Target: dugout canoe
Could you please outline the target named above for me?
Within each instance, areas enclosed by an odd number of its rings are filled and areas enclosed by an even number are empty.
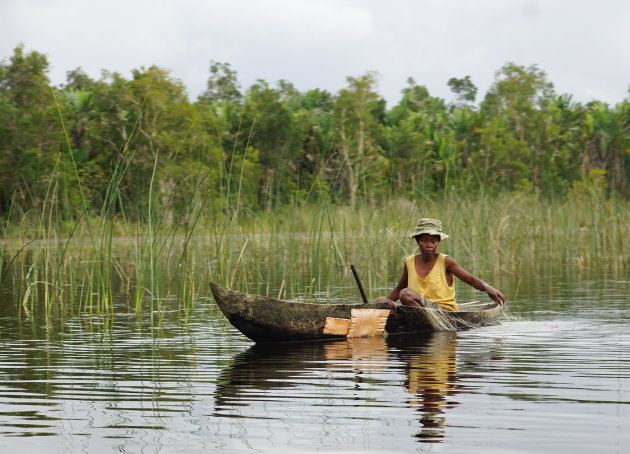
[[[357,304],[321,304],[285,301],[280,299],[226,289],[215,283],[210,283],[211,291],[219,308],[234,327],[256,343],[325,340],[338,340],[347,338],[380,335],[386,336],[405,333],[448,330],[454,331],[495,324],[503,309],[495,302],[475,308],[455,312],[425,308],[418,308],[399,306],[394,314],[391,314],[386,304],[379,303]]]

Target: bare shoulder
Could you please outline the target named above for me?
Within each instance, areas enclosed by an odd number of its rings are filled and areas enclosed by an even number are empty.
[[[453,258],[450,256],[446,255],[445,260],[445,262],[446,268],[453,267],[458,267],[460,266],[458,262]]]
[[[445,260],[445,267],[446,271],[454,274],[461,279],[465,278],[470,273],[461,266],[456,260],[451,257],[447,256]]]

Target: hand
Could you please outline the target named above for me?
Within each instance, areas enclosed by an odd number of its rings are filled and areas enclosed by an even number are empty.
[[[375,300],[375,303],[388,303],[393,302],[393,301],[385,297],[380,297]]]
[[[494,301],[501,306],[505,306],[506,302],[504,295],[498,290],[493,287],[488,285],[486,289],[486,291],[489,297]]]
[[[395,302],[385,297],[380,297],[375,300],[375,303],[386,304],[387,304],[387,306],[390,310],[390,314],[396,314],[397,310],[397,306]]]

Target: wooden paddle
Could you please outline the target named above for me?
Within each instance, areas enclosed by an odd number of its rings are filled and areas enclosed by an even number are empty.
[[[350,267],[355,279],[359,289],[364,304],[368,304],[367,296],[366,295],[360,279],[356,270],[355,266],[351,263]]]

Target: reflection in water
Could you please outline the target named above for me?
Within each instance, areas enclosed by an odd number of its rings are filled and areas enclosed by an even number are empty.
[[[404,387],[405,395],[404,402],[381,402],[385,405],[402,405],[415,411],[421,429],[416,436],[420,442],[440,442],[444,436],[445,424],[444,411],[457,403],[446,399],[455,393],[454,386],[456,379],[456,333],[443,332],[423,335],[382,337],[349,339],[335,342],[306,344],[266,345],[255,345],[234,357],[232,364],[220,374],[215,395],[215,416],[252,417],[255,411],[242,412],[237,408],[257,406],[261,401],[292,398],[296,401],[313,399],[313,394],[300,391],[307,383],[323,389],[317,397],[334,401],[339,408],[337,416],[350,405],[354,407],[374,405],[376,400],[391,398],[392,392],[385,392],[385,388],[392,386],[391,379],[392,369],[405,373],[400,382]],[[349,403],[347,393],[337,394],[333,388],[341,381],[350,382],[357,392]],[[266,419],[284,419],[288,416],[281,411],[263,414]],[[326,381],[328,374],[335,374],[332,384]],[[387,375],[379,380],[379,372]],[[281,393],[273,392],[279,390],[287,390]],[[395,395],[400,401],[400,394]]]
[[[250,405],[253,399],[264,391],[295,387],[294,378],[307,368],[308,364],[321,357],[322,344],[290,344],[277,346],[255,344],[245,351],[235,356],[230,367],[225,368],[219,375],[217,388],[215,394],[215,411],[214,416],[233,416],[229,412],[236,407]]]
[[[408,400],[410,407],[416,409],[419,415],[419,420],[422,428],[416,436],[422,442],[439,442],[444,436],[445,419],[443,415],[446,409],[454,406],[458,403],[446,399],[455,394],[456,370],[456,356],[457,334],[453,332],[435,332],[428,333],[423,337],[415,336],[393,336],[388,339],[388,345],[396,349],[399,357],[404,361],[407,373],[406,388],[411,395]]]
[[[131,314],[121,305],[113,316],[74,316],[52,310],[23,313],[22,306],[0,299],[0,452],[48,453],[71,452],[219,452],[223,454],[312,452],[456,452],[460,454],[519,451],[558,454],[623,453],[630,444],[630,279],[584,281],[544,280],[510,303],[510,313],[519,318],[503,320],[500,325],[461,332],[365,339],[327,343],[256,347],[229,325],[215,306],[204,300],[191,311],[185,324],[178,308],[158,316],[154,313]]]
[[[350,368],[358,374],[367,371],[385,369],[389,366],[387,361],[389,357],[387,346],[383,337],[368,337],[366,338],[352,338],[345,341],[333,342],[324,344],[324,357],[326,362],[326,366],[330,369],[346,369]]]
[[[0,315],[0,408],[0,452],[119,452],[137,452],[136,446],[168,437],[174,415],[190,412],[203,389],[192,390],[192,375],[197,379],[210,375],[211,371],[196,370],[197,358],[190,354],[196,346],[195,341],[179,323],[164,322],[160,327],[148,325],[136,317],[112,316],[74,318],[58,319],[58,326],[35,319],[16,324],[9,317]],[[45,439],[61,440],[68,445],[61,449]],[[19,438],[24,441],[11,443],[5,441]],[[12,449],[28,444],[24,451]]]

